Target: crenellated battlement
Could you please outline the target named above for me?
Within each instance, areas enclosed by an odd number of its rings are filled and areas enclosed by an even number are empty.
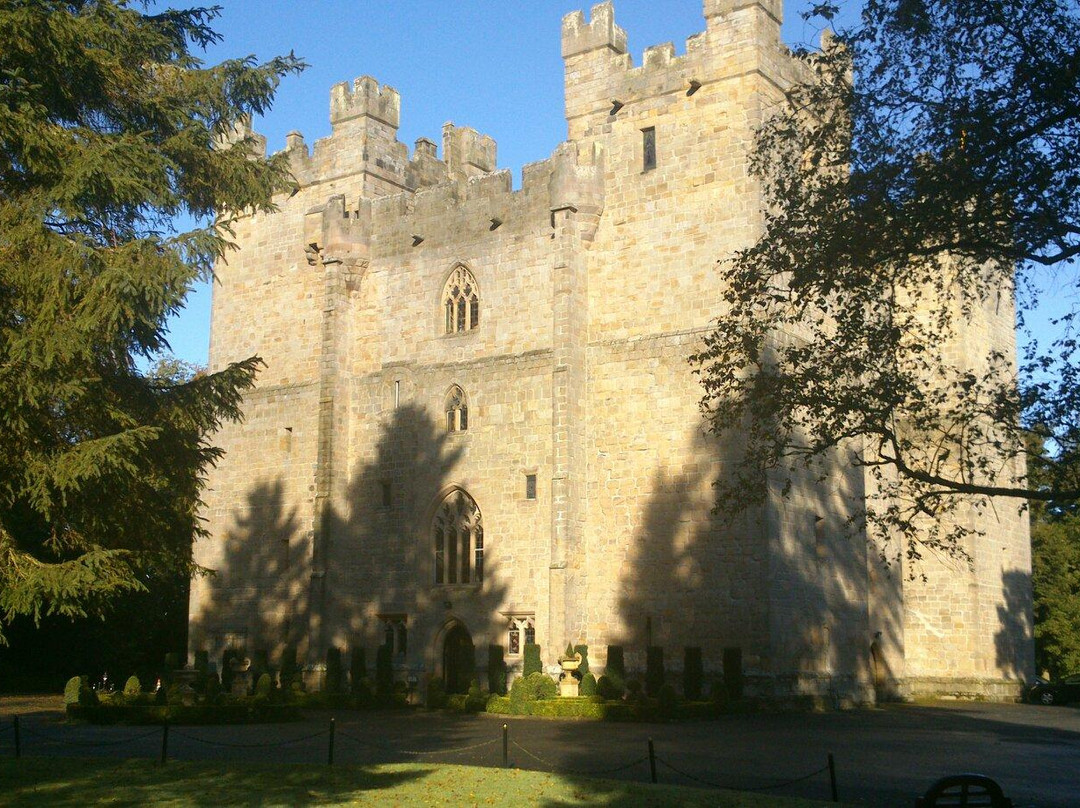
[[[627,32],[615,23],[613,3],[608,0],[602,3],[593,6],[590,11],[590,20],[586,22],[582,11],[576,11],[564,16],[562,23],[562,54],[563,58],[603,48],[619,54],[627,53]]]
[[[708,82],[717,82],[743,75],[756,74],[777,86],[785,86],[800,70],[780,40],[781,0],[704,0],[705,30],[688,37],[684,55],[677,55],[672,42],[655,45],[645,49],[638,67],[626,49],[626,32],[616,24],[613,4],[608,1],[592,7],[589,23],[580,10],[563,17],[562,48],[565,66],[565,104],[571,139],[581,138],[594,128],[643,110],[641,103],[655,106],[655,99],[666,96],[672,99],[684,95],[692,82],[696,89]]]
[[[331,124],[336,124],[363,116],[371,117],[397,130],[400,123],[400,94],[388,85],[380,85],[377,80],[370,76],[363,76],[354,80],[350,88],[349,82],[341,82],[331,87],[330,102],[330,112]]]

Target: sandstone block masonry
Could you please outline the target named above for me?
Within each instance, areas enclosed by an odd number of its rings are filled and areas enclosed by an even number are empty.
[[[649,48],[636,66],[609,2],[566,16],[562,28],[568,138],[548,159],[523,168],[520,191],[496,165],[495,141],[471,129],[445,124],[440,145],[421,137],[411,150],[395,138],[402,106],[397,92],[367,76],[331,89],[332,134],[310,146],[294,131],[285,146],[299,187],[273,214],[254,214],[236,224],[237,251],[218,267],[213,302],[211,367],[259,353],[267,366],[245,402],[245,423],[226,426],[216,438],[228,454],[211,476],[205,507],[211,538],[197,543],[196,560],[217,574],[193,582],[190,643],[217,656],[228,645],[279,652],[290,643],[314,666],[328,648],[391,646],[399,677],[440,677],[457,689],[487,662],[487,645],[502,645],[512,670],[519,666],[526,641],[538,642],[549,665],[568,642],[589,644],[593,668],[602,669],[608,644],[624,645],[629,668],[642,668],[647,645],[665,646],[670,667],[679,670],[684,645],[702,647],[706,670],[719,674],[726,649],[737,648],[752,686],[773,693],[838,693],[860,701],[917,691],[1008,692],[1031,668],[1030,562],[1026,521],[1007,507],[981,517],[985,531],[970,567],[931,560],[925,583],[880,566],[878,549],[844,534],[847,518],[867,491],[863,475],[836,462],[825,482],[809,478],[732,526],[713,515],[713,484],[739,447],[705,435],[698,409],[700,390],[686,363],[719,311],[722,290],[714,262],[751,242],[761,227],[761,193],[747,166],[754,131],[801,69],[779,41],[781,1],[705,0],[705,30],[687,40],[683,56],[670,44]],[[1008,314],[987,313],[977,338],[1010,353],[1015,348]]]

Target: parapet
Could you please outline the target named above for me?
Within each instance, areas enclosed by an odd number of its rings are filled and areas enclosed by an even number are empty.
[[[579,10],[566,15],[562,22],[562,57],[564,58],[602,48],[607,48],[617,53],[622,54],[627,52],[627,36],[625,30],[615,24],[613,3],[609,1],[592,6],[590,13],[590,21],[586,24],[583,13]]]
[[[711,24],[714,18],[726,17],[734,12],[756,6],[767,12],[779,25],[782,19],[783,11],[783,5],[782,0],[704,0],[704,18]]]
[[[363,116],[371,117],[395,129],[400,125],[400,95],[390,86],[381,86],[373,77],[363,76],[354,80],[351,89],[347,82],[336,84],[331,88],[330,107],[331,124],[335,124]]]

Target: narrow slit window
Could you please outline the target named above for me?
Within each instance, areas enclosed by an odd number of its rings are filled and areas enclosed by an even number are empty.
[[[656,134],[655,127],[650,127],[642,130],[643,142],[643,171],[651,171],[657,167],[656,138]]]
[[[527,500],[535,500],[537,497],[537,478],[536,474],[527,474],[525,478],[525,495]]]

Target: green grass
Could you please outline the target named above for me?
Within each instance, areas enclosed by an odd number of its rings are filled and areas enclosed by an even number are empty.
[[[223,806],[326,806],[349,805],[404,806],[543,806],[547,808],[589,806],[624,808],[643,806],[714,806],[718,808],[808,808],[826,803],[753,794],[571,777],[536,772],[435,764],[409,764],[327,767],[302,765],[170,762],[165,767],[146,760],[111,761],[69,758],[0,759],[0,804],[26,806]]]

